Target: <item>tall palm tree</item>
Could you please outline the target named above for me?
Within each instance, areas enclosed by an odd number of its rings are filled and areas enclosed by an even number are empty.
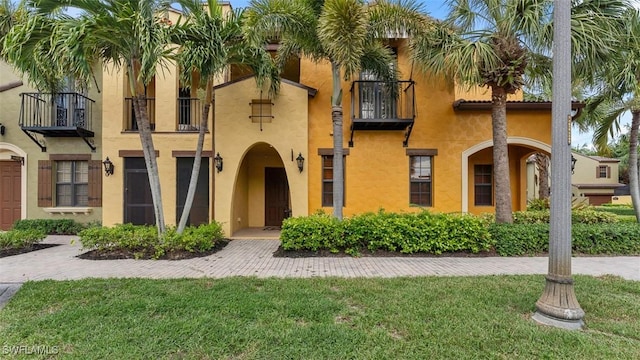
[[[160,236],[166,230],[157,164],[145,97],[145,86],[149,84],[155,76],[157,68],[166,65],[167,60],[171,57],[172,49],[169,45],[170,29],[163,20],[162,16],[168,8],[168,3],[155,0],[140,1],[136,0],[68,0],[63,2],[55,0],[34,0],[34,6],[44,19],[52,19],[53,35],[36,43],[43,45],[47,43],[52,47],[46,51],[40,51],[32,55],[22,46],[21,38],[33,42],[41,35],[39,25],[30,19],[24,26],[15,26],[10,32],[7,38],[10,49],[6,49],[10,58],[19,68],[27,70],[34,64],[43,63],[52,64],[63,63],[70,73],[85,80],[92,78],[92,66],[97,62],[120,69],[124,69],[129,78],[129,87],[133,100],[133,106],[147,169],[153,202],[156,225]],[[77,17],[66,16],[60,11],[66,7],[76,8],[82,13]],[[15,29],[14,39],[8,38]],[[31,76],[35,74],[26,71]]]
[[[344,199],[343,156],[343,112],[342,101],[343,91],[341,81],[357,76],[363,69],[369,71],[384,81],[396,80],[398,75],[395,69],[389,66],[392,60],[392,50],[384,45],[382,37],[391,31],[405,31],[410,34],[422,30],[427,24],[428,20],[420,11],[420,7],[411,0],[390,1],[382,0],[369,4],[362,0],[252,0],[248,13],[247,26],[253,39],[258,43],[269,41],[278,41],[280,45],[276,59],[281,65],[292,56],[305,56],[316,61],[327,61],[331,64],[332,82],[331,110],[333,127],[333,216],[342,220]]]
[[[262,46],[253,47],[246,41],[242,31],[243,11],[238,11],[223,14],[223,9],[216,0],[207,0],[205,8],[200,0],[182,0],[180,2],[185,15],[183,23],[180,19],[176,25],[175,42],[180,45],[177,58],[180,69],[181,82],[192,89],[197,87],[204,88],[204,97],[203,108],[192,172],[184,207],[177,229],[177,233],[182,233],[186,225],[195,194],[200,167],[205,131],[210,110],[213,100],[213,88],[215,77],[221,74],[233,64],[249,66],[256,75],[257,86],[261,87],[266,79],[270,80],[270,94],[276,94],[279,84],[279,77],[269,54]],[[197,72],[198,78],[193,77]]]
[[[525,75],[550,77],[550,60],[548,56],[552,41],[552,0],[451,0],[449,16],[442,25],[430,33],[416,39],[412,46],[414,60],[425,70],[437,76],[446,76],[465,86],[485,86],[491,89],[494,175],[495,189],[496,222],[507,223],[513,222],[508,153],[506,103],[507,95],[521,91],[525,81]],[[615,38],[615,20],[624,7],[624,0],[585,0],[574,2],[572,13],[572,42],[576,63],[576,73],[585,69],[591,70],[603,61],[612,49],[610,39]]]
[[[637,221],[640,222],[640,188],[638,160],[638,134],[640,127],[640,70],[640,10],[630,7],[622,17],[624,26],[622,30],[625,35],[620,38],[620,44],[618,56],[614,57],[606,66],[600,69],[603,73],[604,81],[602,88],[598,90],[599,95],[590,100],[587,106],[587,112],[600,112],[599,120],[591,124],[594,129],[594,143],[599,150],[603,150],[608,144],[609,136],[620,131],[620,119],[624,113],[630,112],[632,116],[628,139],[629,143],[629,182],[632,201]]]

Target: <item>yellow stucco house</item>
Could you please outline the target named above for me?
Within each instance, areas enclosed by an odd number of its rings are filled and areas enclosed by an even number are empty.
[[[101,118],[102,111],[101,98],[98,92],[102,84],[101,76],[96,76],[96,87],[87,90],[78,88],[71,80],[67,82],[67,89],[55,95],[41,92],[29,86],[28,81],[20,77],[9,64],[0,61],[0,140],[0,230],[7,230],[18,219],[48,219],[71,218],[79,222],[102,221],[102,170],[101,133],[102,129]]]
[[[416,71],[407,56],[406,39],[388,39],[396,53],[401,82],[392,85],[377,81],[367,74],[343,84],[345,189],[345,216],[384,208],[388,211],[417,211],[424,209],[440,212],[494,212],[491,116],[488,91],[464,92],[445,80],[435,80]],[[251,227],[278,227],[286,216],[305,216],[318,210],[332,211],[332,167],[331,76],[330,65],[303,58],[289,63],[285,70],[279,96],[270,99],[266,90],[257,89],[254,78],[229,71],[215,86],[215,101],[207,129],[203,166],[190,223],[200,223],[214,219],[222,223],[228,237],[240,229]],[[153,223],[153,214],[139,138],[133,122],[125,74],[106,68],[103,73],[103,156],[108,156],[116,166],[114,176],[104,179],[103,224],[108,225],[125,222]],[[195,93],[181,88],[176,69],[163,69],[146,90],[153,125],[166,222],[177,223],[184,200],[195,149],[201,104]],[[535,151],[550,153],[551,103],[525,102],[516,96],[507,105],[510,168],[514,210],[525,209],[527,198],[526,160]],[[398,86],[401,95],[394,101],[387,95],[388,86]]]

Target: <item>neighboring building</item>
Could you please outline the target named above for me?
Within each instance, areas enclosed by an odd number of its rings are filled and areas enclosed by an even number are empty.
[[[587,156],[577,153],[572,154],[577,160],[575,164],[575,170],[572,176],[572,183],[578,190],[581,196],[588,197],[590,205],[600,205],[606,203],[611,203],[615,190],[625,185],[619,182],[619,169],[618,171],[619,160],[617,159],[595,156]]]
[[[597,156],[588,156],[573,152],[571,156],[576,159],[572,176],[572,194],[575,199],[574,202],[584,203],[590,205],[599,205],[612,202],[612,197],[617,189],[624,187],[624,184],[619,183],[618,159],[609,158]],[[539,190],[539,172],[535,165],[535,161],[532,155],[527,161],[528,174],[527,189],[527,196],[528,200],[538,198]]]
[[[489,91],[482,90],[475,94],[458,92],[452,83],[436,80],[412,70],[405,39],[390,39],[389,43],[397,52],[397,66],[403,77],[398,84],[382,83],[363,73],[360,78],[343,84],[344,117],[345,216],[382,209],[389,211],[488,212],[495,211],[492,166],[492,130]],[[289,64],[285,71],[279,96],[270,99],[266,90],[257,89],[254,78],[239,75],[232,69],[215,88],[215,102],[205,142],[205,156],[191,224],[214,219],[223,223],[227,236],[242,228],[279,226],[284,217],[308,215],[319,209],[332,213],[332,169],[331,72],[329,63],[300,59]],[[115,175],[104,180],[104,225],[126,222],[154,224],[153,213],[139,137],[133,126],[125,73],[104,69],[103,154],[114,161]],[[148,86],[150,112],[155,125],[154,142],[157,154],[165,214],[168,224],[177,222],[188,183],[197,137],[197,114],[201,109],[195,94],[181,90],[176,69],[167,69]],[[520,97],[514,97],[508,104],[508,138],[514,211],[525,209],[527,200],[526,160],[534,152],[551,153],[551,103],[523,102]],[[398,86],[400,97],[393,101],[386,91],[391,86]],[[213,159],[217,153],[221,159],[221,171],[216,170]]]
[[[0,210],[0,229],[7,230],[17,219],[60,218],[72,218],[80,222],[98,221],[102,220],[102,206],[101,113],[101,100],[96,88],[87,92],[73,88],[71,81],[66,92],[53,95],[39,92],[31,87],[6,63],[0,61],[0,103],[2,107],[0,114]],[[95,81],[101,87],[101,73]]]

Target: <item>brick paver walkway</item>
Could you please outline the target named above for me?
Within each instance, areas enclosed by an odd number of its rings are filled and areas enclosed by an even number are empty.
[[[0,259],[0,283],[12,283],[17,284],[30,280],[52,279],[57,280],[118,277],[177,278],[246,276],[269,277],[312,277],[316,276],[357,277],[440,276],[462,276],[504,274],[543,274],[547,272],[548,259],[544,257],[516,257],[512,258],[498,257],[468,258],[392,257],[278,258],[271,256],[279,245],[279,240],[234,240],[222,251],[206,257],[178,261],[156,260],[84,260],[74,257],[82,252],[79,242],[68,236],[49,236],[44,242],[64,244],[55,247]],[[611,274],[632,280],[640,281],[640,257],[575,257],[572,262],[574,274],[602,275]]]

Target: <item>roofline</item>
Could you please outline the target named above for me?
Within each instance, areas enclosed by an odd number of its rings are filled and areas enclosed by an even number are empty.
[[[13,81],[15,82],[10,82],[6,84],[2,85],[0,85],[0,92],[8,91],[9,90],[19,87],[23,85],[23,82],[21,81]]]
[[[506,101],[507,110],[551,110],[552,106],[552,102],[543,102],[521,101]],[[453,102],[453,106],[454,110],[491,110],[492,106],[492,101],[470,101],[463,99],[458,99]],[[572,102],[572,109],[580,111],[586,105],[582,102]]]
[[[286,79],[281,79],[281,82],[296,87],[303,89],[307,91],[309,96],[313,98],[316,95],[318,90],[300,83]],[[234,80],[230,81],[217,85],[212,88],[215,90],[220,89],[254,77],[256,75],[246,75],[248,76],[241,77]]]
[[[575,186],[580,189],[606,189],[613,188],[613,189],[622,187],[626,186],[623,184],[618,183],[614,184],[572,184]]]

